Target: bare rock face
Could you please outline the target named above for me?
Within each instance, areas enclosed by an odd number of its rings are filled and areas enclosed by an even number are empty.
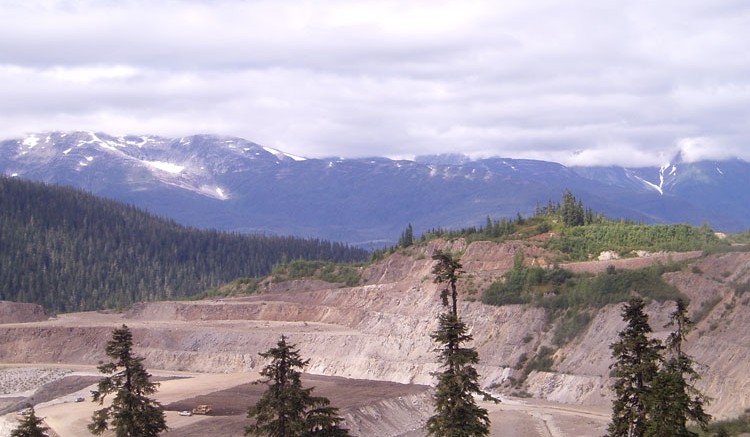
[[[0,324],[22,323],[29,322],[35,322],[47,320],[48,316],[41,305],[29,303],[19,303],[4,301],[0,301]]]
[[[365,269],[363,286],[339,288],[319,282],[276,285],[276,289],[248,297],[187,302],[155,302],[136,305],[125,314],[69,313],[43,323],[0,326],[0,361],[21,363],[48,362],[94,364],[103,357],[103,347],[112,329],[124,323],[132,328],[137,350],[150,368],[212,372],[256,370],[264,365],[257,353],[273,346],[282,333],[299,346],[302,355],[311,360],[307,371],[315,374],[406,383],[433,384],[431,373],[440,369],[430,334],[435,330],[441,308],[439,286],[431,281],[432,255],[439,248],[459,255],[466,271],[459,285],[462,296],[459,313],[471,330],[480,358],[479,368],[483,386],[502,392],[509,389],[511,378],[521,378],[518,362],[534,357],[542,346],[551,346],[555,326],[544,309],[521,305],[489,306],[474,301],[485,287],[512,267],[515,252],[522,249],[527,264],[548,265],[554,259],[541,248],[516,242],[500,243],[432,242],[425,247],[409,248]],[[750,292],[742,294],[739,286],[750,281],[750,253],[732,253],[704,256],[694,253],[575,264],[575,271],[599,272],[614,261],[619,268],[639,268],[653,263],[686,258],[691,263],[679,271],[665,274],[665,279],[691,298],[691,314],[698,322],[685,347],[694,358],[703,378],[697,386],[713,399],[708,411],[718,417],[734,417],[750,405],[750,337],[746,336],[750,320]],[[522,389],[535,397],[574,404],[603,405],[610,403],[609,367],[612,363],[610,347],[624,324],[620,314],[622,305],[610,305],[594,313],[585,333],[554,351],[552,372],[530,372]],[[655,335],[663,338],[669,332],[663,327],[674,304],[652,302],[647,309]]]

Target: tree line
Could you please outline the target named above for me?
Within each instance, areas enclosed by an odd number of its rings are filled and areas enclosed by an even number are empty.
[[[102,199],[76,189],[48,185],[0,176],[0,275],[0,300],[6,300],[39,303],[52,312],[64,312],[125,307],[136,301],[183,298],[198,294],[207,289],[240,277],[258,277],[268,274],[274,266],[284,261],[297,259],[354,262],[366,260],[369,255],[365,250],[334,242],[285,236],[246,235],[185,227],[167,219],[159,218],[137,208],[113,201]]]

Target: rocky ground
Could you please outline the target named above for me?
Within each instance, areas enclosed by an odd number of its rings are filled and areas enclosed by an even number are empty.
[[[471,328],[481,360],[479,366],[483,386],[505,399],[501,404],[486,404],[494,422],[492,436],[602,436],[609,416],[609,347],[622,327],[619,304],[597,311],[583,335],[553,352],[553,372],[532,372],[520,390],[508,383],[521,375],[516,366],[522,356],[533,356],[543,346],[551,345],[553,329],[542,309],[516,305],[492,307],[472,301],[483,288],[511,267],[514,252],[523,249],[526,262],[550,266],[552,258],[540,248],[517,243],[466,243],[459,241],[400,252],[363,271],[364,284],[347,289],[316,281],[275,284],[267,292],[245,297],[189,302],[142,303],[123,313],[77,313],[42,319],[30,308],[0,311],[0,360],[7,368],[0,372],[0,407],[10,408],[33,396],[48,424],[62,437],[81,435],[95,406],[90,402],[74,403],[75,396],[88,395],[89,388],[78,387],[97,374],[93,366],[105,357],[102,350],[113,329],[125,323],[133,330],[136,352],[146,358],[146,367],[164,379],[157,398],[167,407],[171,434],[183,436],[204,435],[209,431],[223,435],[241,435],[246,422],[243,411],[257,394],[258,386],[249,386],[263,363],[257,354],[273,346],[282,333],[299,346],[302,356],[310,359],[308,380],[336,404],[357,436],[424,436],[420,428],[431,413],[428,386],[434,383],[431,373],[438,369],[429,333],[435,329],[436,315],[441,311],[438,288],[432,283],[430,252],[438,248],[460,253],[467,274],[460,286],[465,298],[458,309]],[[732,417],[750,407],[750,340],[745,334],[750,321],[750,296],[735,293],[736,285],[750,281],[750,253],[736,253],[702,256],[692,253],[579,263],[569,267],[578,271],[601,271],[611,264],[621,269],[680,259],[691,260],[689,265],[664,277],[691,298],[693,314],[701,313],[695,332],[688,339],[687,349],[700,365],[703,378],[699,386],[713,399],[709,411],[718,417]],[[175,411],[203,400],[216,405],[221,415],[210,417],[180,417]],[[672,306],[653,302],[648,309],[657,336],[667,334],[662,330]],[[30,311],[30,322],[20,323],[24,311]],[[14,314],[12,319],[2,319],[2,314]],[[13,412],[6,419],[14,422]]]

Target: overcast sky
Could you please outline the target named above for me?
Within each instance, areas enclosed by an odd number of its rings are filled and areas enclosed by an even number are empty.
[[[92,130],[114,134],[153,134],[174,137],[203,133],[237,136],[291,153],[309,157],[385,156],[403,158],[436,153],[464,153],[474,157],[494,156],[541,159],[569,164],[660,165],[681,150],[687,160],[736,156],[750,161],[750,2],[743,0],[647,0],[392,1],[72,0],[0,0],[0,139],[53,130]]]

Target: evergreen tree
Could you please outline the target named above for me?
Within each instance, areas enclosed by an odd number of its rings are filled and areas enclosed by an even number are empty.
[[[413,227],[410,222],[406,229],[402,233],[399,240],[398,245],[400,247],[404,247],[404,248],[412,246],[414,241]]]
[[[647,316],[644,311],[645,303],[641,297],[633,297],[624,307],[621,314],[627,325],[619,334],[619,340],[610,346],[615,362],[612,366],[615,381],[613,387],[615,394],[613,404],[612,421],[608,427],[609,437],[644,437],[648,425],[649,413],[648,399],[651,395],[652,381],[658,371],[663,347],[658,340],[649,339],[648,335],[652,332]]]
[[[276,347],[259,355],[266,359],[271,359],[271,363],[263,368],[260,373],[267,379],[255,382],[268,384],[268,388],[256,404],[248,408],[248,417],[257,420],[253,425],[246,427],[245,435],[272,437],[345,437],[349,435],[347,430],[338,426],[343,419],[337,416],[337,409],[330,406],[328,398],[312,396],[313,388],[303,388],[301,382],[301,369],[307,366],[310,360],[302,360],[295,345],[287,344],[285,336],[282,336]]]
[[[111,427],[114,429],[116,437],[155,437],[161,432],[167,430],[164,414],[159,403],[147,397],[155,392],[159,384],[150,381],[151,376],[142,365],[143,358],[132,356],[132,333],[125,324],[113,331],[112,338],[107,344],[105,349],[106,355],[116,361],[100,364],[97,369],[108,376],[99,381],[97,390],[93,391],[93,401],[102,405],[106,396],[115,393],[111,406],[95,411],[88,428],[94,435],[100,435]]]
[[[693,386],[694,382],[700,379],[700,375],[694,370],[692,359],[681,349],[687,335],[691,331],[693,324],[687,314],[687,303],[679,298],[676,302],[676,309],[670,316],[670,322],[664,327],[673,327],[673,331],[666,340],[668,359],[666,363],[656,376],[653,383],[652,397],[649,402],[652,416],[645,435],[649,437],[671,436],[678,437],[696,437],[699,435],[687,429],[687,421],[690,420],[696,423],[705,431],[710,420],[710,416],[704,410],[703,406],[707,401],[704,395]]]
[[[486,395],[478,385],[479,374],[473,366],[479,362],[477,351],[462,345],[473,340],[464,322],[457,315],[457,296],[456,283],[463,270],[459,260],[438,250],[433,257],[437,262],[432,271],[435,276],[434,282],[447,284],[441,292],[441,299],[444,306],[449,307],[449,311],[439,315],[439,327],[431,336],[440,346],[437,351],[445,369],[437,375],[438,381],[435,391],[434,400],[436,413],[427,422],[428,435],[439,437],[469,437],[489,435],[490,423],[487,411],[476,404],[474,394]]]
[[[585,218],[584,208],[582,202],[577,200],[573,194],[567,189],[563,194],[560,209],[560,216],[561,214],[563,224],[567,226],[580,226],[584,224]]]
[[[23,412],[22,418],[19,422],[18,426],[11,432],[11,437],[49,437],[46,432],[50,429],[42,425],[43,418],[36,416],[33,406],[29,405],[24,413]]]

